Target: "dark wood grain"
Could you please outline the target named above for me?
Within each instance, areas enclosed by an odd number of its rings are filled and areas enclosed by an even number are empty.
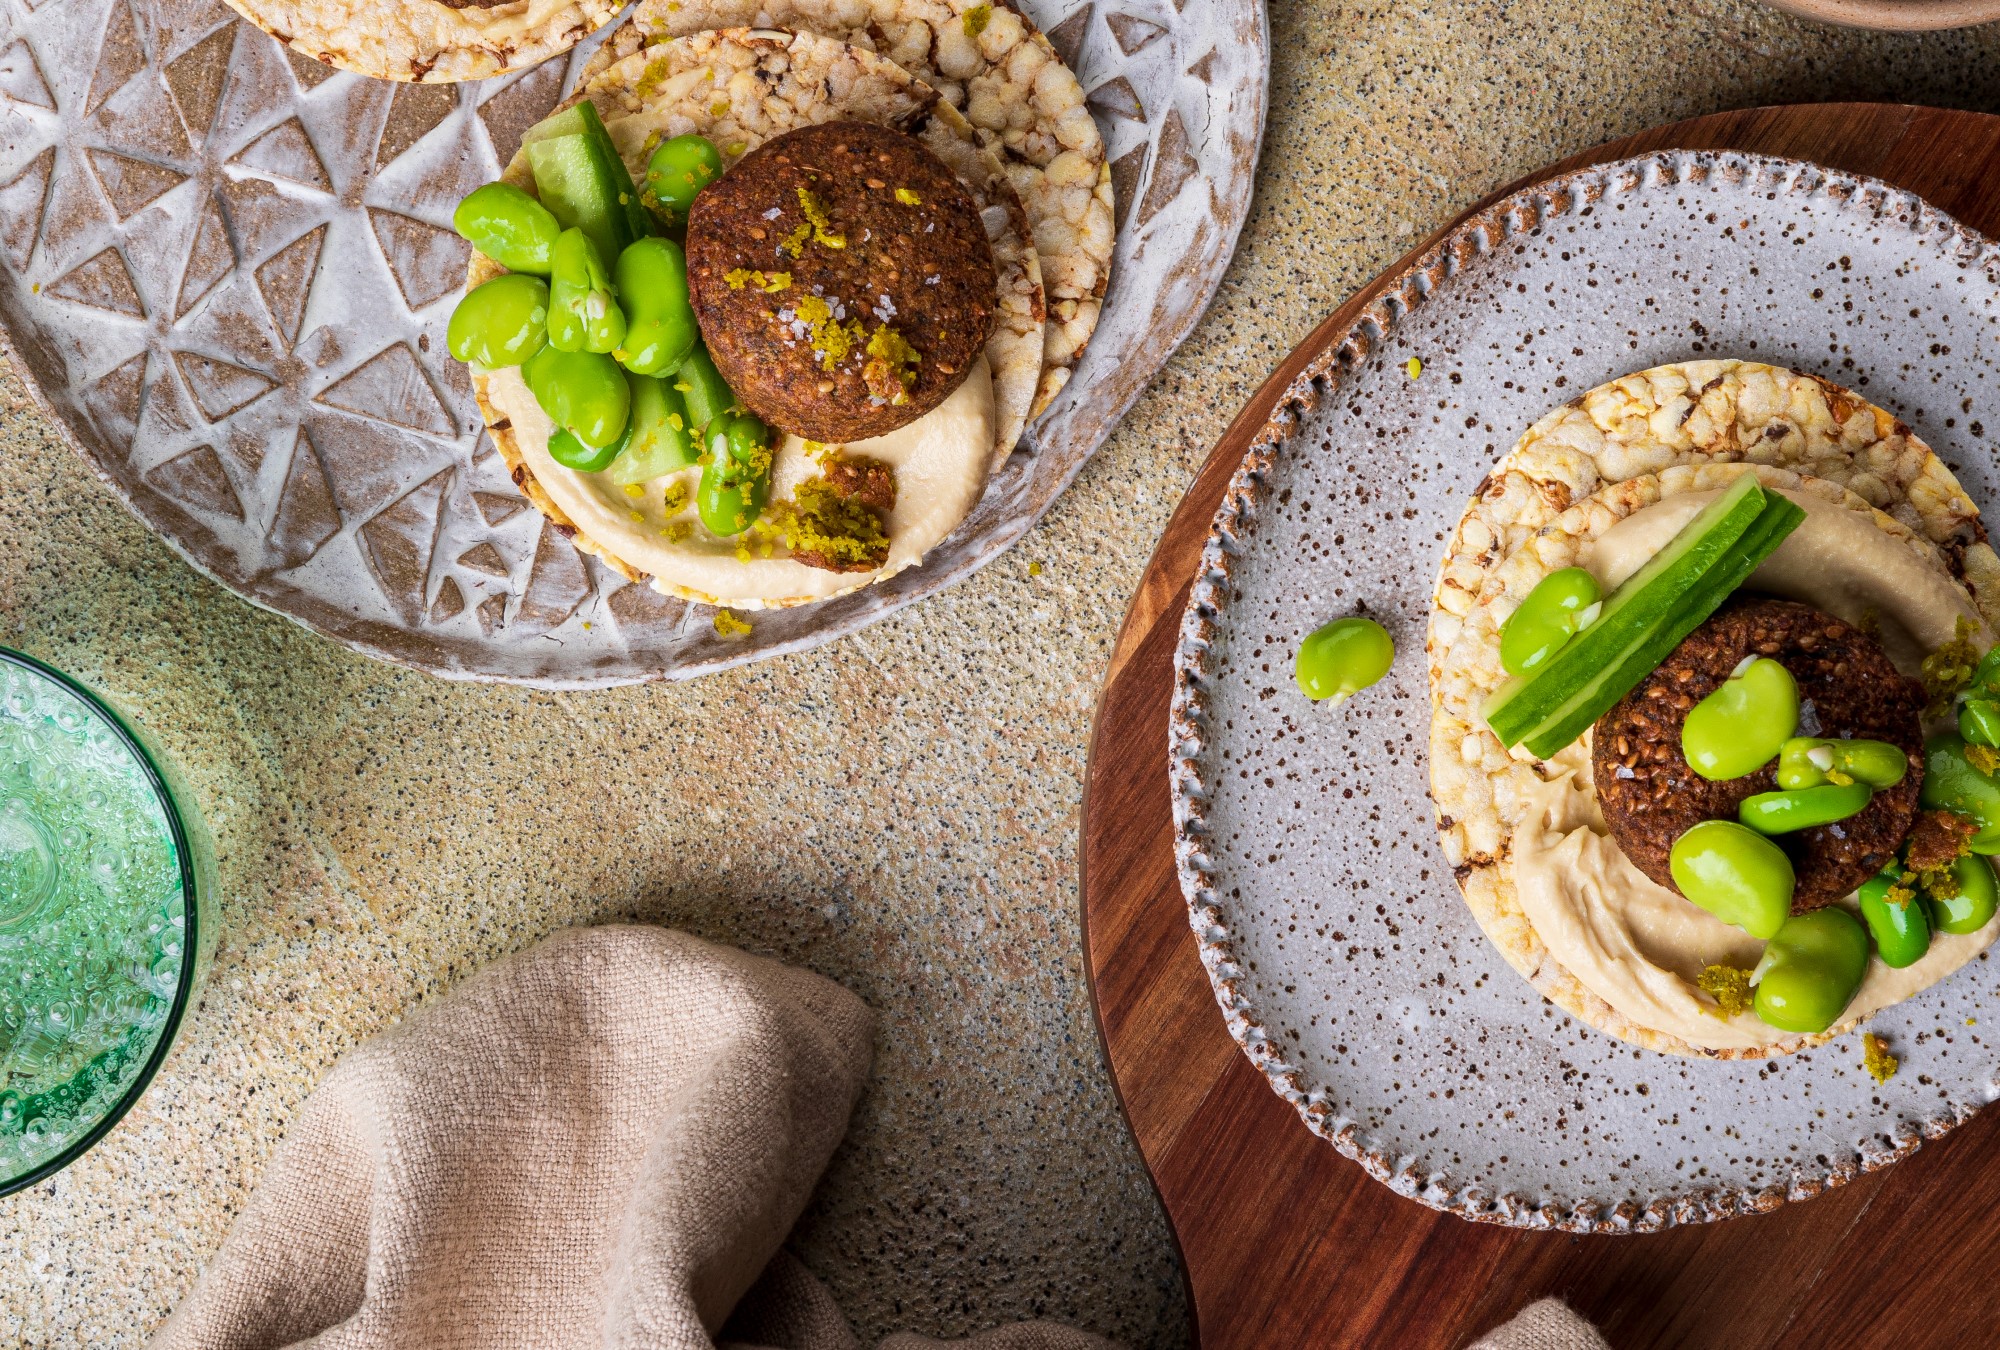
[[[1230,1041],[1198,960],[1173,869],[1164,738],[1174,634],[1211,516],[1245,447],[1309,359],[1345,330],[1376,289],[1371,285],[1332,315],[1281,365],[1216,446],[1169,525],[1128,612],[1098,709],[1082,822],[1081,869],[1086,966],[1105,1053],[1125,1111],[1181,1246],[1200,1342],[1209,1349],[1359,1346],[1457,1347],[1542,1294],[1559,1293],[1599,1323],[1618,1350],[1664,1347],[1968,1346],[2000,1343],[2000,1281],[1988,1276],[2000,1224],[2000,1109],[1992,1110],[1893,1168],[1772,1214],[1639,1237],[1543,1235],[1469,1223],[1393,1195],[1308,1131]],[[1469,213],[1537,179],[1625,156],[1668,148],[1728,148],[1794,156],[1891,181],[1987,233],[2000,233],[2000,117],[1893,105],[1842,104],[1744,110],[1680,123],[1607,144],[1499,191]]]

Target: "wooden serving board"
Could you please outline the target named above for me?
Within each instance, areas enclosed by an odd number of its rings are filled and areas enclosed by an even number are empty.
[[[1097,712],[1083,811],[1081,873],[1086,968],[1107,1059],[1126,1114],[1181,1246],[1199,1342],[1209,1350],[1344,1346],[1458,1347],[1544,1294],[1559,1294],[1598,1323],[1617,1350],[1675,1346],[1972,1346],[2000,1334],[2000,1282],[1989,1275],[2000,1219],[2000,1112],[1992,1108],[1901,1164],[1772,1214],[1630,1238],[1541,1234],[1462,1221],[1393,1194],[1308,1131],[1231,1041],[1196,954],[1174,868],[1166,772],[1166,724],[1176,630],[1212,516],[1242,454],[1298,372],[1345,331],[1382,282],[1374,282],[1334,313],[1278,368],[1217,444],[1167,528],[1127,614]],[[1897,105],[1831,104],[1745,110],[1682,122],[1609,143],[1500,190],[1465,215],[1544,177],[1671,147],[1728,149],[1791,156],[1890,181],[1989,235],[2000,231],[2000,117]]]

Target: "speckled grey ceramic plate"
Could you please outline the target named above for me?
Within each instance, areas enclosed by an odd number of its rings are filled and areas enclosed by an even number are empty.
[[[1628,1232],[1770,1208],[1899,1158],[2000,1095],[2000,1055],[1981,1013],[2000,991],[2000,969],[1987,957],[1871,1023],[1903,1058],[1902,1073],[1880,1087],[1862,1070],[1859,1036],[1756,1065],[1687,1060],[1642,1051],[1575,1023],[1514,973],[1475,925],[1435,841],[1425,762],[1429,720],[1423,636],[1436,569],[1448,533],[1487,469],[1548,408],[1626,371],[1703,356],[1738,355],[1825,374],[1899,414],[1940,452],[1977,503],[2000,502],[1991,446],[2000,426],[2000,249],[1902,191],[1794,162],[1729,154],[1672,152],[1590,170],[1525,191],[1472,220],[1401,275],[1292,391],[1225,494],[1183,622],[1169,748],[1178,866],[1204,962],[1234,1037],[1311,1128],[1400,1192],[1471,1218],[1527,1226]],[[1299,639],[1325,620],[1364,608],[1387,624],[1399,646],[1391,678],[1338,709],[1311,706],[1289,671]]]
[[[0,311],[15,361],[86,460],[144,521],[193,563],[242,595],[368,654],[450,676],[574,688],[689,675],[827,641],[944,587],[999,555],[1041,517],[1197,320],[1220,280],[1248,207],[1265,107],[1266,31],[1261,0],[1124,0],[1027,6],[1080,76],[1107,143],[1120,227],[1102,322],[1076,373],[958,530],[918,567],[854,596],[758,617],[748,639],[718,639],[707,610],[632,584],[575,551],[516,492],[481,423],[464,369],[443,353],[443,331],[464,272],[465,246],[447,227],[456,201],[510,158],[524,129],[548,111],[594,44],[518,75],[459,85],[393,85],[334,70],[288,51],[214,0],[0,0]]]

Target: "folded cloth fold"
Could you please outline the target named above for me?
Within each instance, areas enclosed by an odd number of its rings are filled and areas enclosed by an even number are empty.
[[[1608,1343],[1592,1325],[1573,1311],[1560,1299],[1547,1297],[1527,1306],[1512,1319],[1491,1331],[1470,1346],[1466,1350],[1610,1350]]]
[[[151,1343],[152,1350],[640,1350],[706,1350],[734,1311],[732,1338],[783,1350],[849,1350],[857,1341],[829,1293],[780,1248],[841,1138],[872,1060],[873,1015],[858,998],[826,978],[676,932],[638,925],[562,930],[528,951],[498,961],[347,1055],[308,1100],[219,1253]],[[1100,1350],[1109,1343],[1046,1323],[964,1343],[985,1350]],[[890,1338],[904,1350],[937,1343]]]

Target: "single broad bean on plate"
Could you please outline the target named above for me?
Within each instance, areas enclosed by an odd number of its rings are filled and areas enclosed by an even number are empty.
[[[1760,657],[1745,660],[1723,683],[1689,710],[1682,727],[1682,749],[1689,766],[1705,778],[1718,781],[1747,776],[1773,760],[1797,730],[1800,707],[1797,685],[1788,670],[1778,661]]]
[[[474,288],[459,301],[447,324],[447,349],[457,359],[489,370],[522,365],[545,347],[550,300],[549,286],[539,278],[521,273],[507,273]]]
[[[1831,1027],[1848,1008],[1865,975],[1869,951],[1868,935],[1861,922],[1839,906],[1830,906],[1786,919],[1769,941],[1751,977],[1754,985],[1753,1009],[1761,1021],[1782,1031],[1814,1035]]]
[[[1886,966],[1901,969],[1913,964],[1927,952],[1931,941],[1932,927],[1929,908],[1913,886],[1906,885],[1903,867],[1893,861],[1890,866],[1862,886],[1858,893],[1861,916],[1874,942],[1877,954]]]
[[[1875,790],[1861,781],[1842,785],[1835,784],[1754,794],[1739,803],[1739,821],[1764,835],[1778,835],[1831,824],[1847,819],[1867,808]]]
[[[625,313],[614,293],[609,274],[592,241],[580,229],[568,229],[559,236],[554,251],[550,287],[549,343],[561,351],[604,354],[618,350],[628,333]]]
[[[1957,734],[1944,734],[1930,740],[1925,746],[1925,774],[1918,801],[1923,809],[1946,809],[1974,820],[1980,827],[1968,843],[1973,852],[1988,855],[2000,853],[2000,783],[1977,766],[1969,756],[1967,743]],[[1972,747],[1974,754],[1983,748]]]
[[[1509,675],[1524,676],[1544,665],[1580,630],[1594,619],[1600,607],[1601,589],[1591,573],[1580,567],[1568,567],[1548,574],[1533,588],[1503,626],[1501,638],[1501,663]]]
[[[1394,642],[1382,624],[1362,616],[1351,616],[1332,621],[1305,637],[1295,659],[1295,680],[1303,694],[1316,701],[1330,701],[1334,706],[1382,679],[1393,666]]]
[[[625,432],[630,413],[631,391],[627,373],[608,355],[584,352],[565,352],[548,345],[522,366],[523,379],[541,407],[554,423],[586,446],[597,450],[617,442]]]
[[[561,230],[553,214],[535,197],[517,186],[495,181],[478,188],[464,198],[453,212],[453,228],[476,249],[511,272],[547,277],[551,272],[555,243]]]
[[[1994,869],[1985,857],[1967,854],[1955,860],[1950,869],[1957,893],[1945,895],[1933,889],[1930,893],[1934,926],[1941,933],[1960,935],[1976,932],[1986,926],[2000,907],[2000,885],[1996,885]]]
[[[1675,841],[1670,851],[1670,871],[1676,886],[1690,902],[1758,939],[1769,939],[1779,930],[1789,913],[1796,882],[1793,864],[1781,848],[1763,835],[1734,821],[1706,820],[1690,828]]]
[[[1780,750],[1776,778],[1779,788],[1800,789],[1859,782],[1875,789],[1886,789],[1900,783],[1908,771],[1909,757],[1900,747],[1886,742],[1864,739],[1828,739],[1797,737],[1786,740]]]
[[[649,236],[630,245],[617,258],[614,277],[624,310],[628,328],[618,355],[622,363],[637,375],[664,376],[676,372],[698,347],[699,330],[691,303],[683,249],[671,240]]]
[[[706,431],[707,459],[701,475],[696,500],[698,515],[709,531],[724,538],[741,533],[758,519],[769,499],[773,430],[753,415],[745,413],[723,413],[710,422]]]
[[[651,155],[646,172],[644,187],[662,207],[683,222],[696,195],[722,173],[722,158],[715,145],[705,137],[690,132],[661,142]]]

